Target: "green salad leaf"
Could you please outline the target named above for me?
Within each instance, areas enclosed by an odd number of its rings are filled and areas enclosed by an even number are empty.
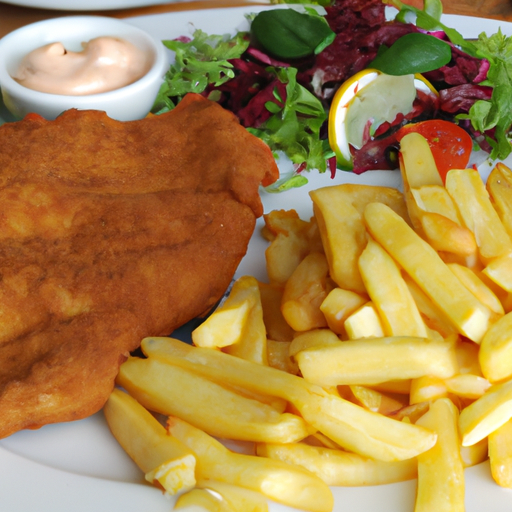
[[[382,50],[382,46],[377,57],[367,66],[381,71],[389,75],[393,75],[397,76],[411,74],[428,72],[439,68],[450,62],[451,58],[451,47],[446,42],[428,34],[420,33],[410,33],[401,37],[387,49]]]
[[[299,12],[293,9],[277,9],[259,12],[254,18],[251,25],[251,32],[256,41],[268,52],[277,58],[288,59],[295,59],[317,54],[333,42],[335,35],[324,18],[316,13],[313,9],[309,9],[305,12]]]
[[[189,92],[202,93],[209,84],[220,85],[234,77],[233,65],[228,60],[238,58],[245,52],[249,44],[248,33],[240,32],[233,37],[221,35],[210,35],[197,28],[193,34],[193,39],[188,42],[177,40],[167,40],[162,42],[166,47],[175,52],[175,60],[166,74],[153,106],[153,112],[160,113],[170,110]]]
[[[475,129],[483,132],[494,128],[495,140],[487,136],[487,141],[492,146],[491,158],[505,159],[512,151],[510,140],[510,131],[512,123],[512,37],[506,37],[500,30],[489,37],[485,33],[480,34],[478,40],[474,44],[477,50],[477,55],[488,60],[490,65],[486,80],[480,84],[493,87],[492,95],[490,100],[477,100],[469,110],[469,117]]]
[[[327,114],[320,100],[305,88],[296,82],[297,69],[292,67],[273,69],[280,81],[286,85],[286,97],[284,105],[276,90],[275,94],[277,102],[267,102],[266,107],[273,115],[258,129],[248,127],[249,131],[263,140],[275,151],[282,151],[295,164],[304,164],[305,169],[317,169],[321,172],[327,171],[327,160],[335,155],[327,140],[320,139],[320,129],[327,118]],[[285,185],[286,189],[302,185],[308,181],[303,175],[285,176],[266,190],[273,191],[282,191]]]

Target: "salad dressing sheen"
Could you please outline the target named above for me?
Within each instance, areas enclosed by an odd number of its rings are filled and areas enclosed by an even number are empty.
[[[61,42],[50,43],[34,50],[24,57],[13,77],[17,81],[25,87],[42,92],[65,95],[85,95],[101,93],[117,89],[130,84],[142,77],[149,70],[150,60],[144,52],[129,42],[115,37],[99,37],[82,44],[83,50],[78,52],[68,51]]]

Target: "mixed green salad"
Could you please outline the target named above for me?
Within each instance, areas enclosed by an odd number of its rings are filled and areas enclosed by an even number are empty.
[[[389,149],[398,146],[393,134],[405,124],[430,119],[448,120],[461,126],[472,136],[475,144],[489,153],[491,159],[504,159],[511,153],[512,99],[512,39],[499,32],[491,35],[483,33],[475,40],[467,40],[458,32],[442,23],[442,0],[425,0],[422,10],[395,0],[334,0],[313,5],[287,6],[292,8],[266,10],[249,16],[250,30],[230,36],[209,34],[197,29],[192,36],[163,42],[175,55],[175,62],[171,65],[154,105],[155,114],[173,109],[188,92],[200,93],[235,113],[246,128],[266,142],[277,155],[286,155],[294,164],[293,172],[283,176],[270,191],[281,191],[308,183],[304,171],[313,169],[334,174],[338,166],[335,155],[328,142],[327,121],[332,100],[338,88],[354,74],[369,68],[394,76],[420,73],[439,93],[435,102],[419,94],[410,113],[398,116],[394,122],[372,127],[362,147],[353,151],[353,165],[350,170],[359,173],[374,169],[385,169],[397,167]],[[391,21],[386,18],[386,5],[397,8],[397,14]]]

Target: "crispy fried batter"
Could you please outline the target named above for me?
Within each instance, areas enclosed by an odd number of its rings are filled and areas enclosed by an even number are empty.
[[[99,410],[110,393],[120,363],[145,335],[167,335],[175,328],[209,309],[224,293],[243,255],[262,208],[258,192],[259,184],[275,181],[278,172],[269,148],[242,128],[232,114],[196,95],[189,95],[172,113],[122,124],[97,111],[68,111],[55,121],[25,120],[0,127],[0,403],[0,438],[24,428],[36,428],[48,423],[81,419]]]

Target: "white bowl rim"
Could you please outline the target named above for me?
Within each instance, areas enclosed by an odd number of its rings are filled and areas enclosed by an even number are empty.
[[[59,98],[73,98],[81,103],[80,108],[84,108],[91,104],[101,101],[106,101],[121,94],[127,96],[163,77],[169,65],[166,49],[162,42],[154,38],[147,32],[140,28],[120,19],[97,15],[72,15],[43,20],[24,26],[9,33],[0,39],[0,88],[4,87],[21,96],[30,95],[32,102],[55,101]],[[85,27],[83,31],[78,30],[69,35],[75,40],[110,35],[128,38],[130,34],[139,38],[144,39],[154,54],[154,60],[150,69],[144,76],[130,84],[114,90],[101,93],[85,95],[64,95],[41,92],[25,87],[12,78],[7,67],[6,57],[12,51],[9,47],[13,42],[30,40],[30,45],[25,45],[26,51],[18,51],[20,58],[30,51],[47,43],[36,38],[29,38],[29,34],[33,34],[35,30],[49,34],[58,33],[58,29],[72,22],[75,26]],[[56,41],[64,38],[58,36],[49,38],[47,42]],[[116,28],[121,30],[122,34],[116,33]],[[106,32],[112,27],[110,34]]]

